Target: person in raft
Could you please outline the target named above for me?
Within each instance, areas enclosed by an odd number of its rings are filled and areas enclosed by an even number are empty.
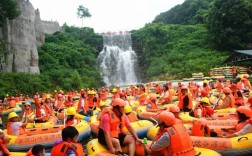
[[[162,112],[158,115],[159,124],[158,126],[160,127],[158,131],[156,139],[152,144],[150,148],[147,147],[147,145],[144,145],[145,151],[152,156],[158,156],[179,155],[183,153],[184,156],[191,156],[195,154],[195,151],[191,140],[189,135],[186,131],[183,125],[175,122],[175,117],[171,112],[166,111]]]
[[[238,118],[238,124],[234,127],[236,128],[222,128],[223,131],[234,130],[235,130],[235,133],[228,135],[226,135],[224,134],[220,136],[224,138],[229,138],[237,136],[240,136],[245,134],[252,133],[252,119],[251,121],[252,112],[250,108],[246,106],[242,106],[238,107],[236,111]]]
[[[10,138],[9,138],[6,136],[5,135],[2,129],[0,129],[0,156],[9,156],[10,154],[9,150],[4,146],[10,142]]]
[[[78,143],[77,142],[79,134],[78,130],[74,127],[72,126],[68,126],[62,130],[62,141],[56,141],[54,146],[53,147],[51,151],[51,156],[85,156],[85,154],[83,151],[82,145]]]
[[[65,122],[66,127],[71,126],[75,126],[79,121],[78,117],[76,115],[76,109],[73,107],[69,107],[66,112],[67,117],[64,122]]]
[[[182,94],[180,99],[179,100],[178,107],[179,107],[181,111],[188,112],[190,112],[192,109],[192,105],[193,107],[192,102],[192,97],[188,92],[188,88],[186,86],[182,86],[181,88],[181,92]]]
[[[27,152],[25,156],[45,156],[45,147],[42,145],[38,144],[36,145],[35,145]]]
[[[110,153],[115,154],[119,152],[122,152],[121,146],[123,146],[127,145],[129,148],[129,156],[134,156],[136,146],[136,142],[140,144],[142,143],[141,141],[136,134],[130,123],[128,118],[124,113],[124,109],[125,103],[122,99],[118,98],[114,98],[116,99],[113,99],[112,104],[113,108],[111,109],[106,109],[106,111],[103,111],[101,115],[101,119],[100,126],[98,133],[98,141],[104,146],[108,147]],[[131,134],[132,135],[126,135],[122,133],[121,134],[121,130],[125,125]]]
[[[15,112],[11,112],[10,114],[9,112],[8,118],[9,122],[8,120],[7,127],[7,134],[10,135],[18,136],[19,135],[25,134],[25,127],[27,124],[27,117],[24,123],[18,121],[18,116]]]

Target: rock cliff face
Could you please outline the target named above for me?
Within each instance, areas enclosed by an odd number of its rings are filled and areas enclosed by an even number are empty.
[[[7,72],[15,72],[36,73],[40,73],[38,62],[39,58],[37,50],[37,46],[41,46],[45,41],[45,33],[51,34],[55,32],[60,30],[60,25],[56,22],[47,22],[41,21],[40,16],[39,10],[35,10],[30,2],[25,0],[17,0],[19,9],[21,13],[20,16],[13,20],[7,21],[7,38],[3,38],[8,41],[8,53],[7,60],[1,62],[6,62],[6,65],[1,64],[0,70]]]

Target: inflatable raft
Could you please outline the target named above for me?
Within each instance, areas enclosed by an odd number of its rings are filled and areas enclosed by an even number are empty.
[[[89,156],[116,156],[116,155],[108,153],[108,149],[107,149],[98,142],[98,139],[94,139],[90,141],[89,141],[86,146],[87,152]],[[209,149],[205,149],[196,147],[195,150],[196,151],[195,156],[221,156],[220,154],[214,151]],[[141,145],[137,145],[136,143],[136,150],[135,155],[141,156],[145,156],[144,149],[145,148]],[[127,153],[128,149],[124,147],[123,150],[122,148],[123,153]],[[146,146],[150,146],[151,142],[149,141],[148,140],[148,145]]]
[[[15,105],[17,106],[15,108],[5,109],[0,111],[0,116],[6,116],[11,112],[21,113],[22,109],[19,105]]]
[[[53,116],[50,116],[49,120],[47,122],[41,123],[28,123],[26,126],[27,129],[35,128],[39,128],[52,127],[57,123],[57,118]]]
[[[138,120],[140,121],[131,122],[131,125],[135,131],[138,136],[138,137],[142,137],[146,136],[147,133],[152,126],[153,128],[153,123],[147,120]],[[94,134],[97,134],[98,132],[99,122],[92,122],[90,125],[91,129]],[[131,134],[127,131],[129,130],[125,127],[123,127],[122,132],[125,134]]]
[[[28,134],[18,136],[6,135],[11,139],[9,144],[6,147],[11,151],[21,151],[28,150],[35,145],[39,143],[40,144],[46,147],[51,147],[53,146],[55,141],[57,140],[61,140],[61,132],[63,127],[57,126],[53,127],[47,128],[41,128],[30,130],[29,130]],[[79,135],[78,140],[80,140],[89,136],[91,131],[91,130],[87,122],[83,121],[81,121],[75,126],[78,131],[79,131]]]

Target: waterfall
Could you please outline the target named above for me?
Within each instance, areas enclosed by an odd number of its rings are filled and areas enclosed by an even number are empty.
[[[97,60],[98,64],[102,71],[101,73],[103,78],[103,81],[108,85],[113,85],[111,84],[120,85],[133,84],[138,83],[138,75],[136,74],[138,70],[138,66],[137,57],[136,53],[132,50],[131,34],[127,33],[128,34],[109,34],[103,35],[103,49],[100,53]]]

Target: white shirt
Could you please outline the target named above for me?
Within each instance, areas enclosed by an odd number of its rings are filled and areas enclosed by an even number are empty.
[[[19,135],[19,130],[22,125],[22,123],[20,122],[14,122],[13,124],[12,122],[11,129],[12,135],[17,136]]]

